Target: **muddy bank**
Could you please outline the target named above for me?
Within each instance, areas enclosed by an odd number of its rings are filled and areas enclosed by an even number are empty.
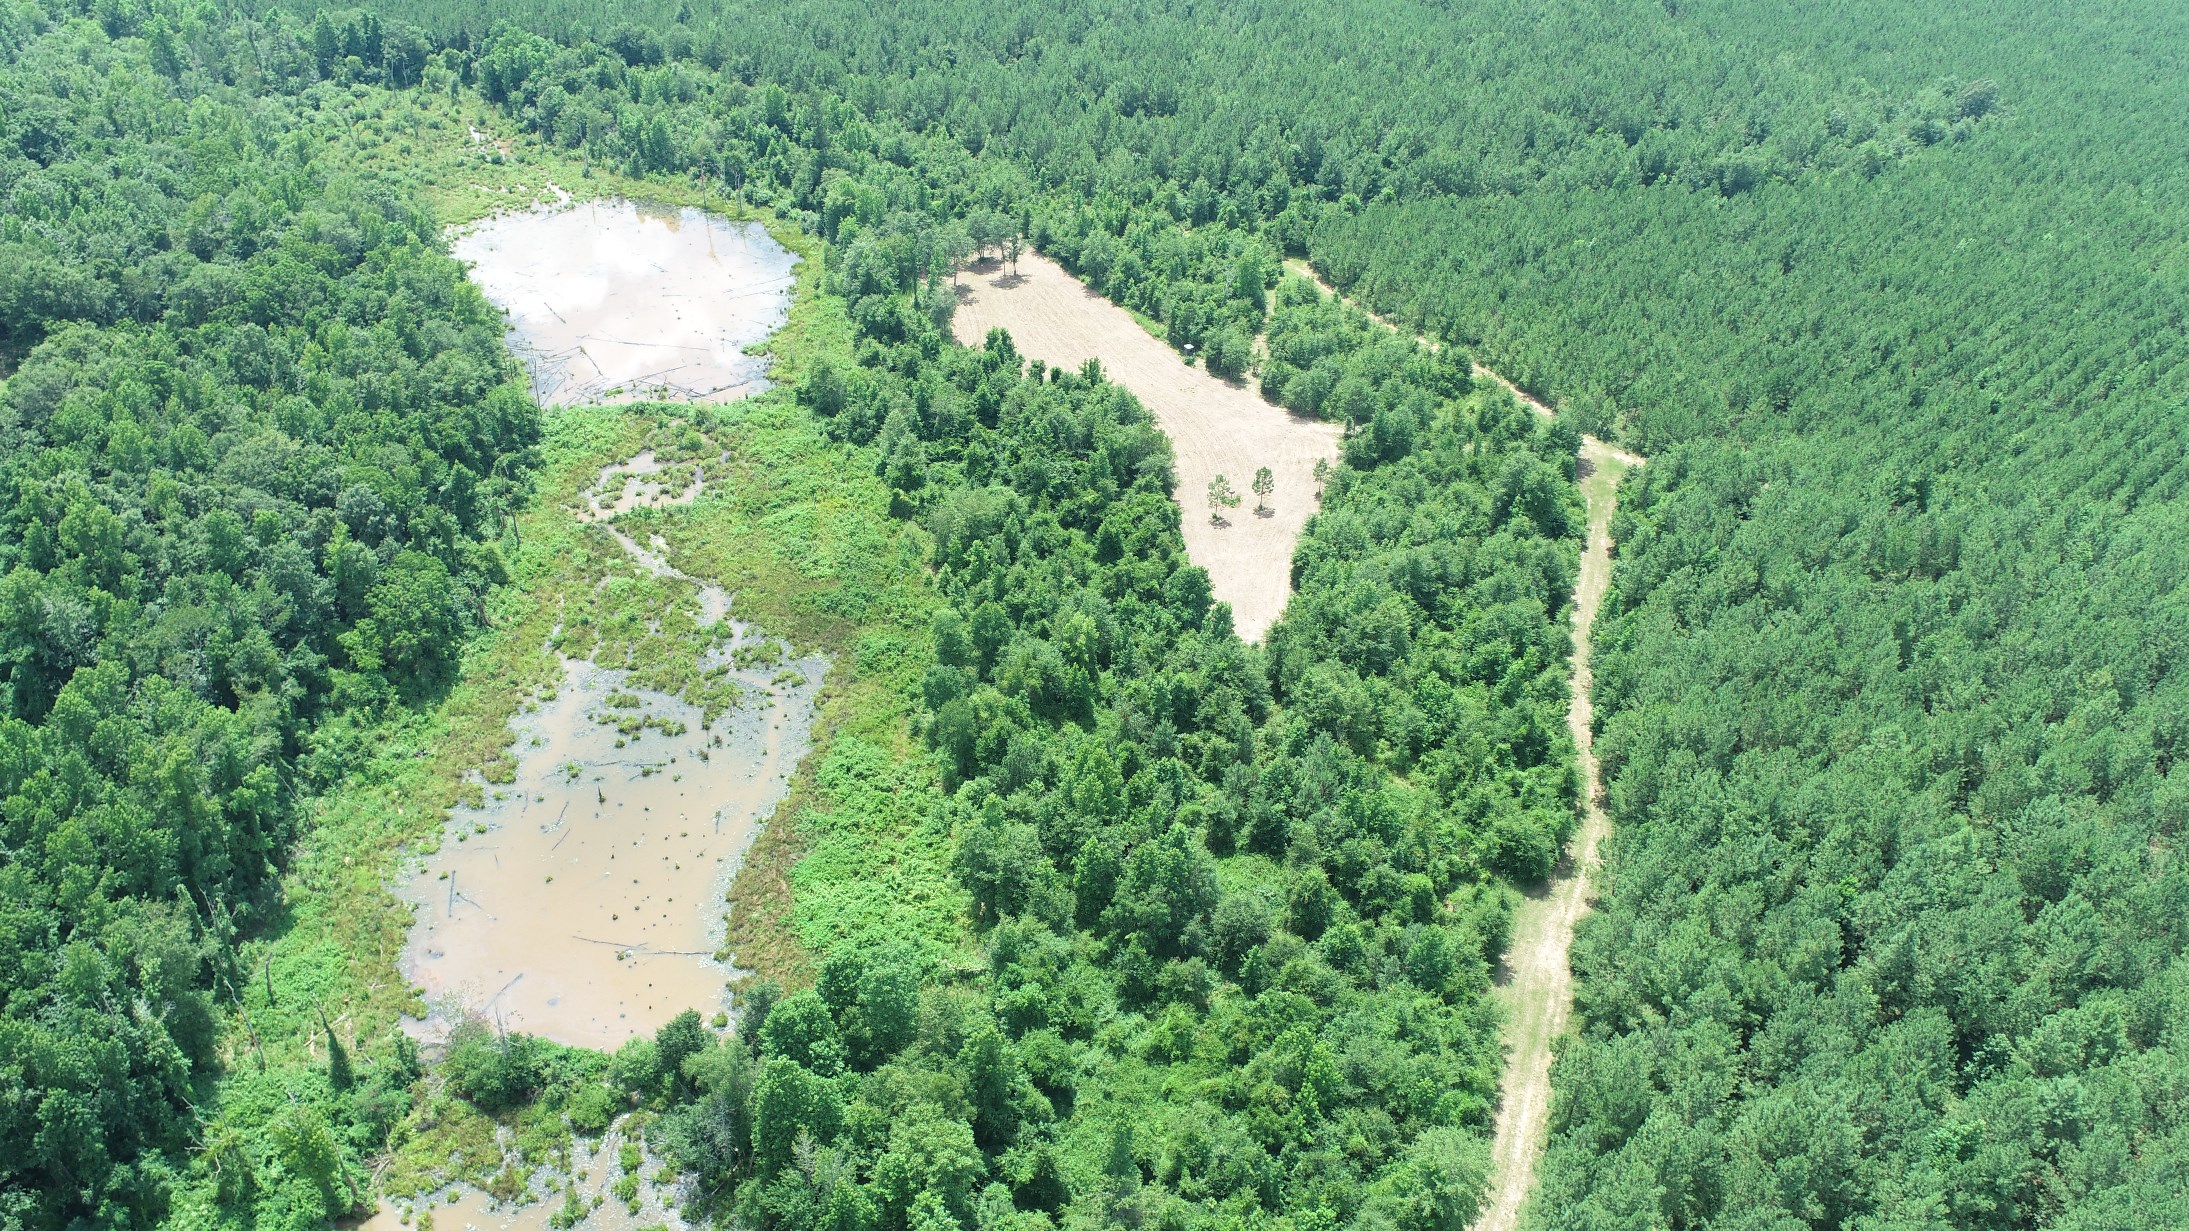
[[[663,207],[617,199],[498,215],[459,232],[453,240],[454,255],[471,265],[472,280],[509,317],[509,345],[531,371],[535,394],[544,405],[563,405],[606,400],[730,400],[761,388],[767,361],[744,351],[772,334],[786,320],[797,257],[777,243],[756,223],[737,223],[690,208]]]

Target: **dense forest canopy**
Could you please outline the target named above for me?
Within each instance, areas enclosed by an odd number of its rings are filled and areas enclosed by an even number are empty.
[[[1446,1226],[1473,1208],[1496,1069],[1495,1021],[1481,1000],[1508,909],[1498,877],[1541,875],[1572,822],[1571,750],[1560,724],[1573,541],[1572,440],[1445,362],[1368,363],[1361,328],[1322,349],[1359,367],[1332,406],[1362,427],[1296,567],[1303,600],[1263,650],[1242,645],[1179,541],[1167,442],[1096,366],[1075,374],[1024,365],[1001,334],[976,352],[945,344],[942,264],[1023,225],[954,191],[968,155],[882,120],[856,131],[828,100],[717,81],[710,159],[737,158],[753,193],[781,193],[837,251],[827,283],[857,342],[812,364],[794,402],[884,485],[898,514],[926,527],[939,600],[916,702],[937,772],[912,798],[946,824],[977,968],[956,971],[921,946],[826,951],[812,990],[753,989],[739,1037],[723,1044],[687,1017],[606,1062],[522,1037],[460,1032],[434,1079],[484,1111],[599,1131],[601,1108],[642,1101],[661,1116],[653,1138],[720,1211],[770,1225],[1050,1225],[1057,1218],[1215,1219],[1316,1205],[1400,1226]],[[212,1085],[262,1000],[233,945],[282,919],[270,880],[297,832],[299,792],[333,785],[384,706],[432,704],[499,568],[500,518],[520,498],[538,414],[511,384],[494,326],[394,174],[350,180],[312,161],[361,75],[409,88],[562,89],[594,108],[663,90],[628,157],[637,171],[678,169],[707,97],[585,47],[558,52],[513,35],[482,56],[411,60],[366,16],[220,27],[128,13],[38,24],[10,67],[27,115],[10,166],[11,481],[24,493],[11,535],[9,848],[14,939],[4,1058],[15,1078],[6,1214],[21,1225],[310,1225],[356,1208],[370,1158],[413,1122],[417,1055],[399,1038],[352,1062],[322,1010],[326,1064]],[[1182,258],[1132,285],[1195,288],[1220,326],[1251,334],[1277,270],[1249,234],[1197,240],[1174,228]],[[204,733],[154,758],[181,713]],[[1074,216],[1083,261],[1109,234]],[[141,167],[173,169],[137,201]]]
[[[1112,152],[1124,151],[1187,189],[1203,178],[1219,193],[1249,186],[1272,192],[1271,178],[1361,198],[1475,195],[1605,185],[1626,177],[1733,188],[1817,169],[1860,166],[1951,135],[1953,124],[1985,115],[1998,101],[1979,60],[1964,65],[1890,53],[1908,32],[1892,28],[1856,55],[1814,45],[1819,13],[1611,1],[1607,3],[1429,5],[957,4],[901,4],[879,22],[858,5],[551,6],[378,5],[441,32],[481,40],[505,17],[550,34],[589,35],[634,59],[695,58],[748,79],[829,90],[922,127],[940,123],[978,150],[992,141],[1045,176],[1104,175]]]
[[[722,1209],[763,1225],[1027,1227],[1084,1221],[1450,1227],[1472,1211],[1496,1045],[1479,993],[1501,942],[1498,878],[1540,875],[1572,816],[1560,707],[1575,431],[1610,435],[1653,455],[1623,492],[1615,588],[1598,623],[1598,721],[1615,836],[1599,911],[1575,950],[1581,1030],[1557,1065],[1554,1135],[1532,1218],[1547,1228],[2133,1228],[2186,1223],[2189,880],[2176,853],[2189,812],[2183,417],[2183,10],[2147,0],[2004,11],[1938,3],[999,4],[388,4],[321,14],[100,2],[0,7],[0,679],[0,904],[0,1067],[28,1096],[0,1097],[0,1217],[36,1227],[155,1220],[180,1176],[234,1224],[305,1225],[345,1207],[390,1105],[377,1092],[315,1102],[342,1139],[286,1118],[244,1189],[191,1155],[190,1082],[211,1078],[230,938],[260,924],[296,797],[340,771],[341,733],[386,705],[429,704],[493,581],[498,515],[522,495],[537,415],[507,380],[494,325],[399,186],[332,172],[314,113],[347,91],[476,91],[515,125],[588,164],[702,184],[818,235],[854,340],[807,372],[794,398],[930,535],[938,606],[916,709],[968,916],[970,974],[921,949],[826,953],[814,989],[756,997],[735,1043],[670,1032],[612,1065],[475,1039],[447,1071],[484,1108],[638,1098]],[[1264,649],[1240,646],[1181,555],[1161,439],[1101,374],[1029,370],[1008,346],[948,347],[949,269],[1022,236],[1271,400],[1349,423],[1347,457],[1293,563],[1298,597]],[[1421,351],[1278,273],[1290,255],[1445,348]],[[1552,429],[1467,379],[1470,351],[1559,407]]]
[[[0,973],[1,1222],[56,1226],[63,1215],[142,1225],[157,1215],[194,1134],[188,1108],[219,1051],[219,1002],[252,973],[233,965],[231,943],[279,914],[271,877],[297,832],[299,786],[332,772],[345,754],[335,724],[398,698],[425,699],[446,681],[484,589],[502,576],[492,537],[523,482],[538,413],[510,378],[497,318],[440,249],[432,220],[402,195],[318,167],[295,107],[222,89],[178,90],[142,41],[117,44],[89,21],[46,28],[38,9],[9,8],[0,22],[0,105],[11,139],[0,161],[0,338],[8,373],[0,399]]]

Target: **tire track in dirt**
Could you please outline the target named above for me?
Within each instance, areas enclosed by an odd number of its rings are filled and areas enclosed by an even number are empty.
[[[1628,468],[1643,465],[1646,459],[1584,434],[1579,456],[1579,477],[1589,520],[1572,601],[1573,645],[1568,723],[1575,745],[1584,811],[1566,854],[1545,883],[1528,892],[1514,915],[1512,931],[1493,994],[1504,1007],[1506,1060],[1494,1122],[1490,1190],[1470,1231],[1514,1231],[1534,1186],[1535,1170],[1547,1144],[1552,1049],[1569,1025],[1574,1001],[1570,951],[1577,925],[1590,909],[1591,888],[1610,821],[1602,808],[1599,764],[1593,749],[1591,637],[1595,618],[1608,587],[1612,544],[1609,530],[1621,477]],[[1475,364],[1476,377],[1500,383],[1533,412],[1549,419],[1554,409],[1489,368]],[[1287,261],[1288,270],[1310,278],[1327,294],[1343,296],[1304,261]],[[1397,331],[1398,325],[1377,315],[1376,320]]]
[[[1609,583],[1611,543],[1609,528],[1620,476],[1641,459],[1586,436],[1580,453],[1589,523],[1572,601],[1573,651],[1568,724],[1575,743],[1584,813],[1567,853],[1546,884],[1529,893],[1514,914],[1512,933],[1494,993],[1506,1009],[1506,1062],[1494,1124],[1491,1189],[1473,1231],[1513,1231],[1534,1184],[1534,1171],[1547,1143],[1552,1047],[1569,1025],[1574,1000],[1569,952],[1577,925],[1590,908],[1591,889],[1609,823],[1601,805],[1599,765],[1593,750],[1591,636],[1594,620]]]

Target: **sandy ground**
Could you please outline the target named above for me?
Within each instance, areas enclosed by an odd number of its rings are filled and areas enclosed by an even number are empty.
[[[1585,813],[1566,855],[1547,883],[1529,894],[1515,913],[1512,935],[1494,993],[1505,1009],[1507,1058],[1494,1128],[1492,1189],[1473,1231],[1513,1231],[1534,1183],[1534,1170],[1547,1142],[1552,1044],[1568,1027],[1574,998],[1569,953],[1576,925],[1589,908],[1592,881],[1609,823],[1601,807],[1599,767],[1593,751],[1590,642],[1593,623],[1609,582],[1611,545],[1609,529],[1618,483],[1633,455],[1584,437],[1582,490],[1588,507],[1587,538],[1575,587],[1572,617],[1575,651],[1571,674],[1568,724],[1576,745]]]
[[[706,729],[700,709],[667,695],[628,689],[623,673],[568,659],[556,696],[515,721],[517,780],[491,790],[486,808],[454,812],[441,843],[402,891],[417,911],[404,962],[406,976],[425,991],[440,1024],[473,1014],[566,1043],[610,1050],[691,1007],[709,1015],[725,1007],[726,968],[712,959],[725,931],[721,904],[737,859],[787,790],[791,773],[804,753],[826,661],[765,659],[730,672],[743,688],[741,704]],[[662,470],[650,453],[604,469],[588,500],[588,520],[607,520],[628,507],[682,502],[698,495],[699,482],[672,494],[649,479]],[[640,565],[659,575],[681,577],[659,554],[639,545],[611,523],[611,532]],[[718,586],[698,585],[695,600],[708,624],[727,619],[730,599]],[[728,665],[741,645],[759,648],[763,638],[732,620],[733,639],[711,653]],[[644,716],[661,722],[628,737],[615,724]]]
[[[727,401],[761,388],[767,360],[744,352],[784,323],[797,257],[777,244],[758,224],[732,222],[692,209],[658,208],[619,199],[496,215],[454,236],[453,249],[487,297],[508,313],[511,347],[532,371],[535,394],[544,405],[642,397]]]
[[[1289,597],[1291,556],[1298,536],[1317,504],[1313,470],[1316,460],[1337,461],[1342,430],[1338,425],[1299,418],[1265,402],[1244,386],[1233,386],[1185,363],[1168,345],[1152,336],[1132,317],[1044,257],[1029,252],[1019,260],[1017,277],[987,264],[964,276],[953,330],[962,343],[978,346],[992,326],[1008,329],[1020,354],[1076,370],[1087,358],[1098,358],[1109,377],[1133,392],[1146,405],[1174,445],[1186,549],[1191,560],[1209,571],[1215,597],[1230,604],[1239,636],[1257,641],[1277,619]],[[1220,526],[1211,524],[1206,495],[1210,481],[1221,473],[1243,499]],[[1271,468],[1276,483],[1268,515],[1256,515],[1250,484],[1257,467]]]

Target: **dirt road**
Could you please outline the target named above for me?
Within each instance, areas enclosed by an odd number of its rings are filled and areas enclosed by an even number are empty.
[[[1337,456],[1337,428],[1293,419],[1249,394],[1182,364],[1170,348],[1052,262],[1031,255],[1021,260],[1022,280],[1006,279],[993,270],[974,276],[954,323],[959,340],[976,345],[991,325],[1007,327],[1023,354],[1075,367],[1087,357],[1100,355],[1109,374],[1141,397],[1177,446],[1188,555],[1210,569],[1217,595],[1233,603],[1240,635],[1255,639],[1275,620],[1288,596],[1289,556],[1312,502],[1288,503],[1287,492],[1310,493],[1314,458]],[[1584,435],[1580,453],[1589,525],[1573,600],[1574,655],[1568,722],[1576,744],[1586,811],[1561,865],[1520,906],[1495,994],[1506,1009],[1506,1063],[1494,1128],[1492,1188],[1471,1231],[1515,1231],[1547,1139],[1552,1043],[1568,1027],[1573,1003],[1570,949],[1576,925],[1588,910],[1591,882],[1610,823],[1599,805],[1599,770],[1593,751],[1590,636],[1610,576],[1610,526],[1621,475],[1644,458]],[[1221,471],[1243,490],[1243,477],[1263,463],[1277,469],[1279,515],[1268,520],[1235,514],[1231,528],[1210,528],[1201,497],[1210,476]],[[1503,384],[1534,412],[1549,418],[1553,409],[1479,364],[1476,376]],[[1302,261],[1286,266],[1336,292]]]
[[[1610,824],[1600,805],[1599,765],[1593,751],[1591,632],[1609,581],[1611,539],[1608,531],[1620,479],[1628,468],[1645,464],[1642,457],[1585,434],[1580,451],[1582,489],[1588,512],[1587,535],[1573,597],[1573,643],[1568,724],[1575,742],[1585,811],[1565,857],[1547,882],[1528,895],[1515,914],[1512,934],[1494,994],[1506,1010],[1506,1062],[1494,1126],[1491,1192],[1470,1231],[1514,1231],[1534,1184],[1534,1169],[1547,1143],[1552,1043],[1568,1027],[1573,1003],[1570,949],[1577,923],[1588,912],[1591,883]],[[1554,409],[1489,368],[1475,364],[1475,376],[1504,385],[1525,407],[1548,419]],[[1287,260],[1288,271],[1310,278],[1327,294],[1341,294],[1304,261]],[[1387,327],[1397,330],[1396,323],[1377,317]]]
[[[1619,480],[1634,456],[1587,437],[1581,453],[1585,475],[1581,484],[1588,511],[1587,537],[1576,582],[1572,612],[1574,645],[1568,723],[1576,745],[1585,812],[1565,857],[1548,882],[1524,900],[1515,914],[1512,934],[1495,995],[1506,1009],[1506,1060],[1492,1146],[1492,1188],[1472,1231],[1513,1231],[1534,1184],[1534,1169],[1547,1143],[1552,1042],[1567,1028],[1574,999],[1569,954],[1576,925],[1589,908],[1590,887],[1609,822],[1599,803],[1599,770],[1593,750],[1590,647],[1593,622],[1608,585],[1611,544],[1608,530]]]
[[[1147,332],[1128,312],[1103,298],[1049,259],[1028,252],[1019,260],[1017,277],[987,265],[964,276],[953,332],[966,345],[979,345],[991,327],[1007,328],[1020,354],[1076,370],[1087,358],[1099,358],[1108,377],[1131,391],[1145,404],[1174,445],[1185,545],[1189,558],[1209,571],[1215,597],[1232,605],[1234,625],[1243,640],[1258,641],[1281,613],[1290,594],[1289,571],[1294,544],[1317,503],[1313,469],[1317,460],[1337,461],[1342,430],[1339,425],[1298,418],[1185,362],[1170,347]],[[1211,480],[1220,473],[1243,498],[1239,507],[1227,511],[1223,525],[1212,525],[1205,496]],[[1258,467],[1270,467],[1276,482],[1268,515],[1258,515],[1249,486]]]

